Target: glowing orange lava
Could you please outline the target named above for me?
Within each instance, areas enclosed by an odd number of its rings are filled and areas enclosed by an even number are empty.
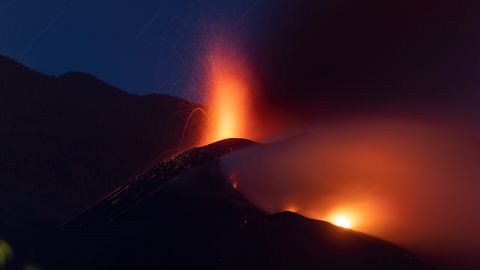
[[[358,216],[350,210],[351,211],[348,211],[344,209],[335,209],[337,210],[333,211],[329,214],[319,219],[325,220],[339,227],[344,227],[342,228],[350,229],[354,227],[359,230],[358,226],[359,224]]]
[[[336,216],[334,219],[334,224],[337,226],[345,228],[351,228],[352,224],[350,219],[348,217],[344,216]]]
[[[249,92],[250,88],[246,62],[235,47],[224,41],[216,41],[211,47],[207,56],[206,63],[206,76],[207,81],[206,86],[207,90],[206,99],[207,110],[209,118],[208,129],[202,141],[206,144],[226,138],[240,137],[244,138],[248,137],[247,128],[248,119],[247,114],[249,110]]]

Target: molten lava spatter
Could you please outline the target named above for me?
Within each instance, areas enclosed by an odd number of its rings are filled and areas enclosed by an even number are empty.
[[[208,115],[208,129],[202,141],[205,144],[227,138],[249,138],[247,130],[247,123],[249,108],[249,93],[250,89],[248,71],[245,58],[241,56],[240,51],[228,42],[222,40],[213,42],[206,59],[206,86],[207,94],[205,95]]]

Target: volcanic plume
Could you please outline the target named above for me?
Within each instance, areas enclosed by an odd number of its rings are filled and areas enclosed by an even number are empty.
[[[474,6],[467,2],[393,1],[388,2],[372,0],[364,2],[298,1],[293,6],[286,1],[275,1],[276,12],[268,12],[272,6],[267,3],[259,6],[252,16],[250,31],[245,37],[247,44],[240,53],[242,61],[232,61],[223,54],[216,63],[234,65],[233,73],[230,65],[210,77],[216,98],[208,99],[217,119],[212,121],[232,132],[232,127],[256,122],[255,129],[242,129],[214,138],[218,139],[230,136],[259,139],[264,141],[307,133],[289,140],[232,154],[224,160],[224,172],[227,177],[234,177],[239,189],[252,201],[271,213],[287,210],[297,212],[310,217],[339,223],[398,243],[445,265],[472,267],[480,265],[474,253],[480,248],[480,241],[475,232],[480,223],[477,212],[479,186],[478,109],[478,77],[470,70],[478,68],[478,15]],[[241,90],[252,90],[253,81],[259,94],[252,98]],[[238,97],[232,98],[232,88]]]
[[[374,121],[361,121],[325,126],[309,134],[271,145],[260,146],[233,153],[223,159],[224,175],[234,175],[240,191],[252,202],[269,212],[293,211],[312,218],[328,221],[392,241],[443,265],[470,267],[479,263],[475,254],[480,247],[480,240],[475,231],[480,225],[478,213],[480,183],[475,180],[480,177],[478,149],[476,142],[464,134],[455,131],[387,119]]]
[[[397,117],[428,121],[472,121],[476,123],[478,116],[478,86],[480,82],[476,72],[480,66],[479,53],[480,9],[477,2],[467,0],[453,1],[406,0],[328,1],[299,0],[294,2],[279,0],[262,2],[251,12],[245,46],[252,73],[262,97],[254,100],[261,130],[269,126],[268,136],[277,137],[282,133],[291,135],[327,123],[349,118],[391,115]]]
[[[212,24],[204,40],[193,45],[201,51],[198,63],[192,63],[198,80],[192,87],[201,93],[200,105],[161,95],[143,96],[129,95],[84,73],[71,73],[57,77],[44,76],[0,56],[4,78],[0,76],[0,118],[2,122],[0,162],[1,175],[0,240],[5,258],[0,258],[0,264],[24,269],[24,262],[37,261],[48,269],[427,269],[431,265],[451,269],[480,269],[479,204],[480,180],[479,84],[480,10],[468,1],[392,0],[324,0],[274,0],[256,2],[233,22],[226,18]],[[148,35],[160,16],[156,14],[134,38],[134,47]],[[145,45],[150,49],[160,40],[171,43],[157,37]],[[197,139],[197,146],[182,150]],[[184,66],[187,57],[177,57]],[[85,204],[98,201],[84,210]]]

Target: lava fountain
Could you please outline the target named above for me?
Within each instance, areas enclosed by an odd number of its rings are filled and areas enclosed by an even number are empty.
[[[248,130],[250,116],[248,115],[250,110],[251,84],[246,58],[241,53],[238,47],[225,39],[217,38],[208,46],[204,63],[205,65],[205,86],[206,92],[204,99],[208,116],[208,120],[207,130],[203,136],[202,140],[202,144],[208,144],[222,139],[235,137],[250,138]]]

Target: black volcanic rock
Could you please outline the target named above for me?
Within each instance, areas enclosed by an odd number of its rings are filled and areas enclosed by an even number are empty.
[[[29,69],[11,59],[0,56],[0,192],[8,195],[0,197],[0,224],[28,224],[34,222],[51,222],[60,221],[98,200],[165,157],[166,152],[170,153],[191,147],[201,125],[201,119],[194,119],[186,134],[183,145],[179,147],[179,139],[189,112],[198,106],[174,97],[159,94],[143,96],[130,95],[87,74],[76,72],[68,73],[58,77],[44,75]]]
[[[31,260],[40,262],[49,269],[286,269],[427,269],[429,268],[407,251],[384,241],[355,231],[340,228],[326,222],[309,219],[292,212],[284,212],[270,215],[249,202],[238,191],[219,171],[218,163],[223,154],[255,144],[249,141],[240,139],[229,139],[203,147],[193,149],[166,160],[135,179],[62,226],[60,230],[49,233],[48,239],[55,244],[49,249],[42,249],[42,255],[37,254],[39,249],[31,246],[23,251]]]
[[[164,199],[172,188],[178,188],[176,195],[183,193],[188,193],[187,199],[201,195],[208,199],[220,196],[227,198],[231,197],[231,186],[217,170],[215,166],[221,156],[240,148],[247,147],[256,143],[243,139],[227,139],[204,147],[194,148],[167,159],[136,178],[124,186],[119,188],[104,199],[67,223],[64,227],[77,228],[85,228],[109,225],[125,221],[144,219],[156,219],[158,215],[149,215],[154,211],[161,213],[158,209],[165,205],[156,201]],[[176,210],[177,204],[174,208],[168,207],[163,211]],[[208,169],[213,171],[203,172]],[[221,196],[220,192],[226,193]]]

